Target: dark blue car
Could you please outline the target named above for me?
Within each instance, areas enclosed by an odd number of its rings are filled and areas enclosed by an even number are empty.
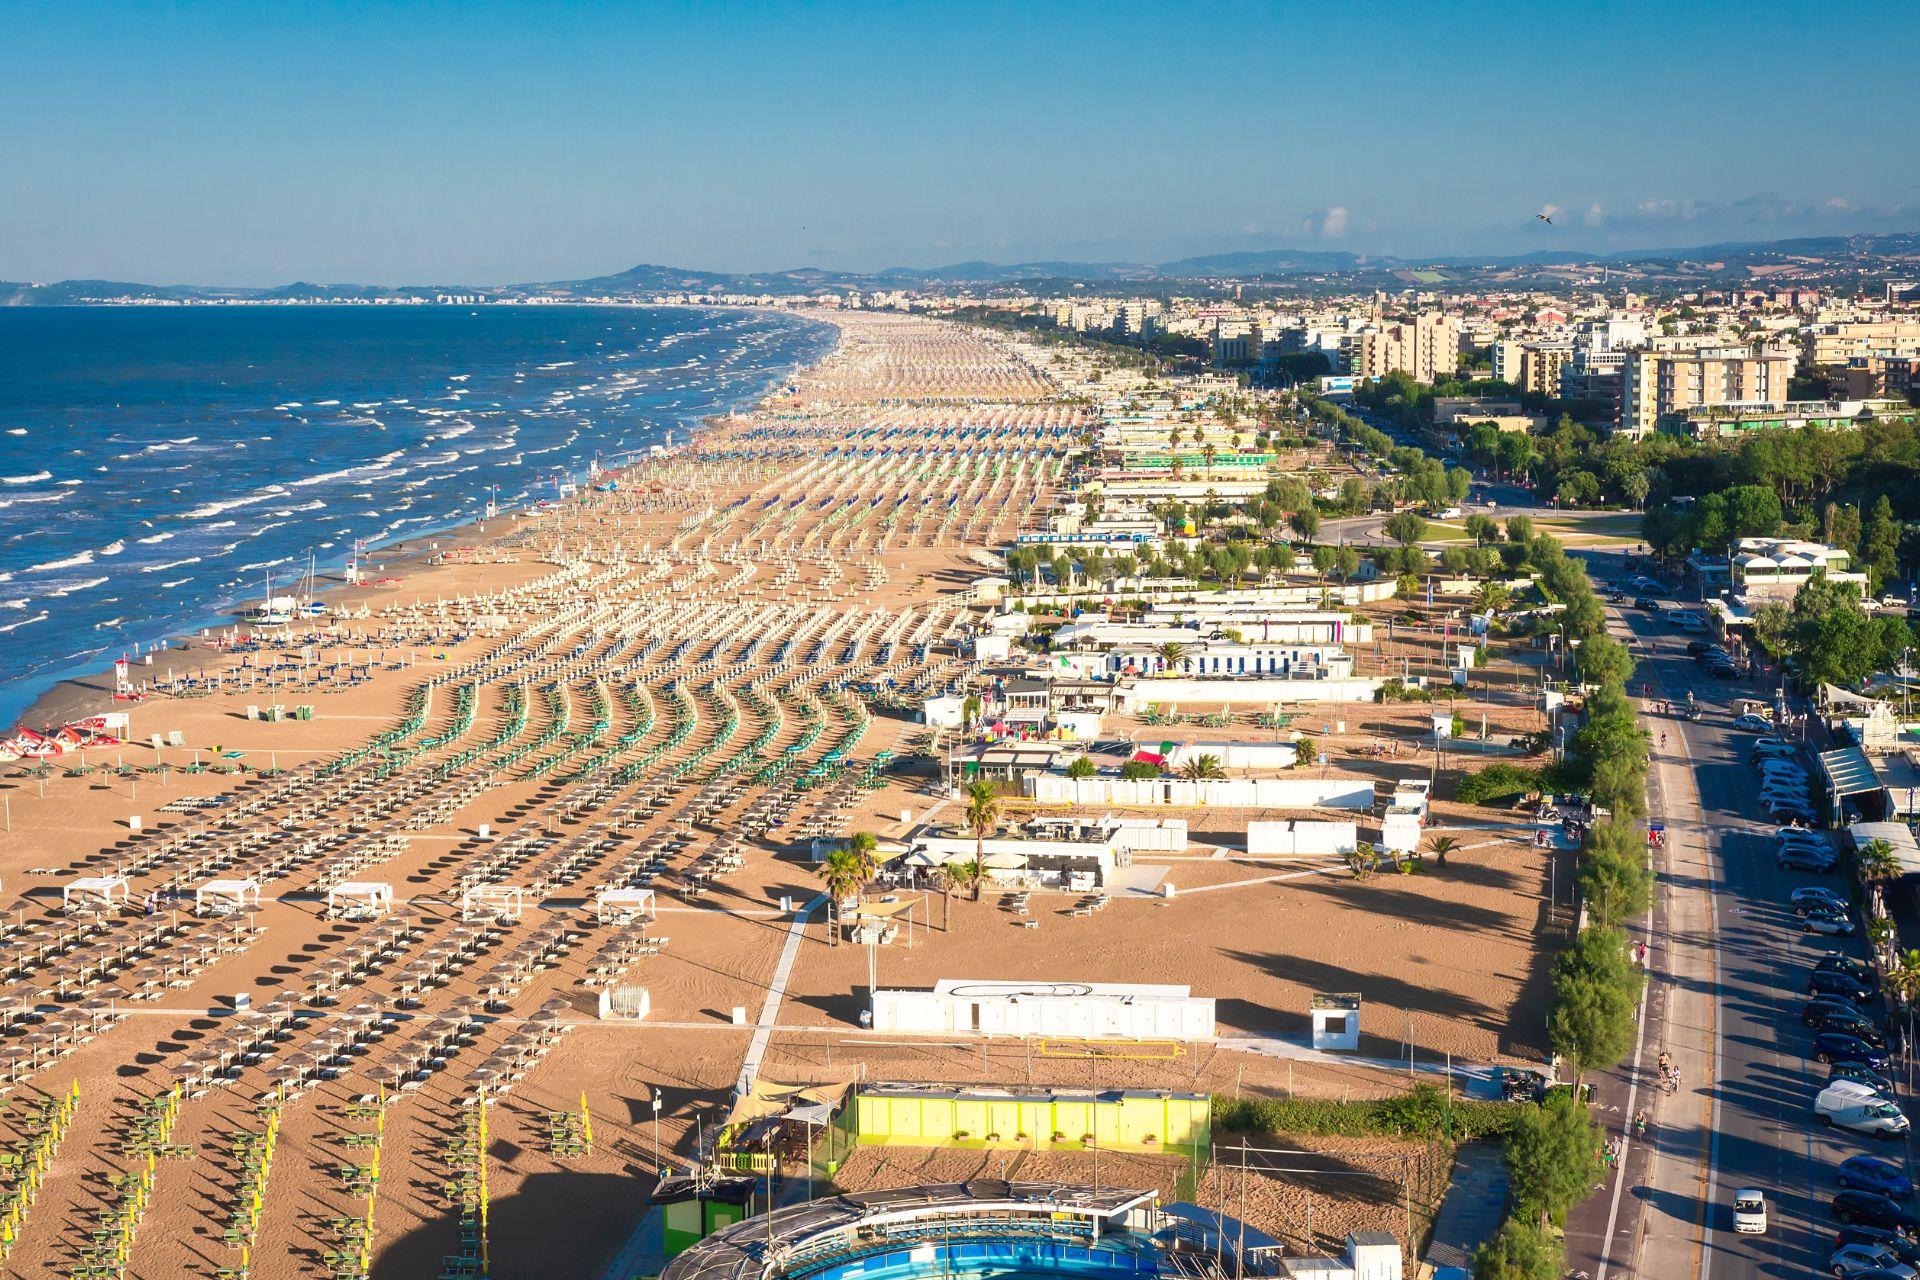
[[[1837,1183],[1844,1188],[1855,1188],[1876,1193],[1894,1199],[1909,1199],[1913,1193],[1913,1183],[1903,1169],[1886,1160],[1871,1156],[1863,1155],[1850,1158],[1842,1162],[1837,1171]]]
[[[1845,1062],[1859,1062],[1877,1072],[1885,1072],[1889,1066],[1887,1055],[1855,1036],[1834,1032],[1822,1032],[1815,1038],[1814,1055],[1822,1063]]]

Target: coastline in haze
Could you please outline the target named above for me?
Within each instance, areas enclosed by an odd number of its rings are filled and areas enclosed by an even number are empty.
[[[568,306],[0,308],[0,728],[49,685],[261,597],[267,574],[290,587],[314,556],[321,573],[339,573],[357,539],[374,546],[460,523],[483,513],[496,485],[502,506],[552,495],[555,476],[572,476],[594,458],[610,464],[757,398],[834,344],[831,328],[777,312]]]

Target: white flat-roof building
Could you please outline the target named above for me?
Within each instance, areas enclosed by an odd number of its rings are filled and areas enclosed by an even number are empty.
[[[876,990],[872,997],[872,1025],[876,1031],[915,1034],[978,1033],[988,1035],[1026,1036],[1159,1038],[1188,1040],[1211,1039],[1215,1032],[1215,1000],[1192,995],[1190,986],[1067,982],[948,980],[939,981],[933,990]]]

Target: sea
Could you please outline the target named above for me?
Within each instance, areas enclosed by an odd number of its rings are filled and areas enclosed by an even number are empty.
[[[758,310],[530,305],[0,308],[0,732],[57,680],[93,672],[186,629],[230,623],[243,603],[295,592],[310,568],[337,579],[359,540],[370,550],[481,517],[491,499],[504,509],[550,497],[597,463],[611,466],[669,440],[683,444],[704,418],[749,406],[833,348],[832,327],[789,314]]]

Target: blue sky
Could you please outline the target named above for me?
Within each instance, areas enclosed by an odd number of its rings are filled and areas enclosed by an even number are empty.
[[[0,0],[0,279],[102,278],[244,284],[313,281],[493,283],[592,276],[644,261],[729,270],[1061,259],[1150,261],[1245,248],[1300,246],[1417,256],[1566,247],[1637,248],[1920,226],[1920,176],[1911,160],[1920,81],[1911,71],[1911,7],[1889,3],[1437,4],[868,4],[41,4]]]

